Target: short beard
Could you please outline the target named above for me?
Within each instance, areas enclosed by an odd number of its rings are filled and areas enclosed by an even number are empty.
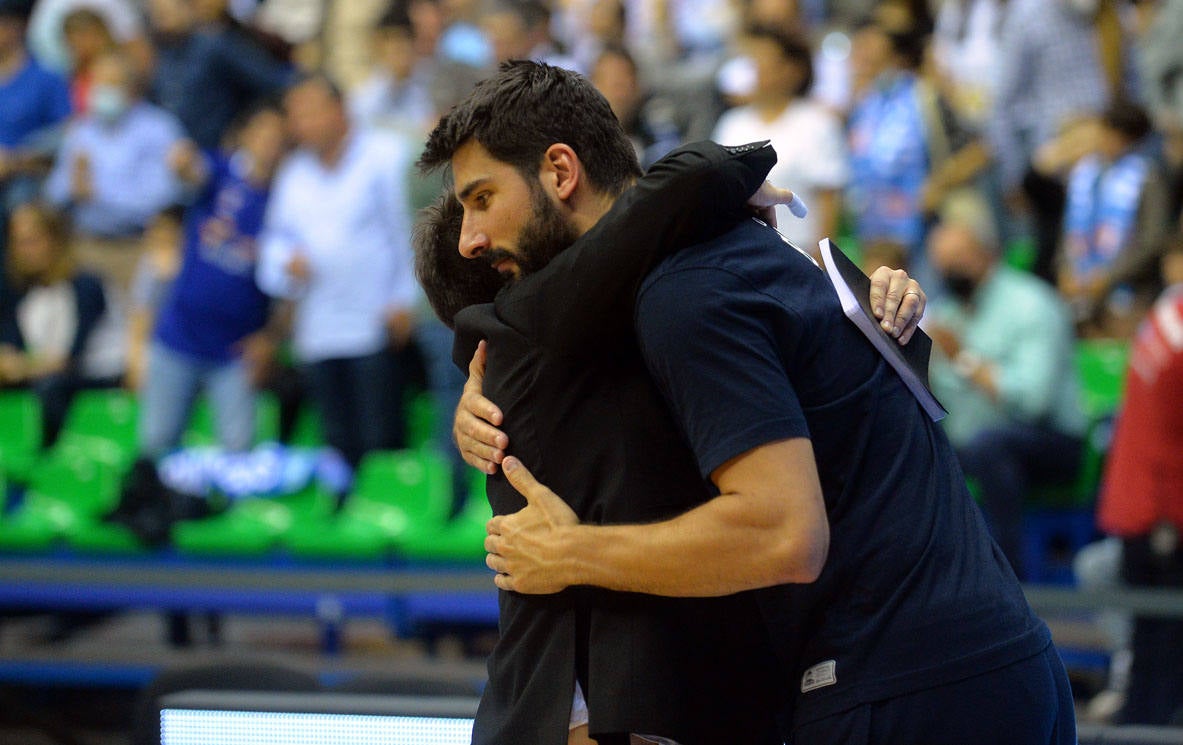
[[[516,254],[512,254],[494,249],[486,253],[484,258],[493,263],[509,257],[516,263],[520,271],[517,279],[521,279],[543,269],[564,250],[577,240],[578,232],[557,206],[553,204],[539,185],[529,180],[531,216],[519,235]]]

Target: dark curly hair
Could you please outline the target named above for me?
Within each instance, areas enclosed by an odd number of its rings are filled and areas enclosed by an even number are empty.
[[[418,163],[422,170],[429,171],[448,164],[457,149],[473,138],[495,158],[509,164],[525,177],[534,179],[547,148],[556,143],[568,144],[580,158],[590,183],[594,188],[614,195],[622,192],[641,172],[633,147],[607,102],[588,80],[575,72],[532,61],[510,61],[502,64],[497,73],[479,83],[465,99],[444,116],[429,136],[425,150]]]

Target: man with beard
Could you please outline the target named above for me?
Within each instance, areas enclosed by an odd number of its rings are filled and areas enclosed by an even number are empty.
[[[532,275],[534,260],[518,247],[545,218],[521,210],[554,211],[570,227],[550,233],[584,237],[612,209],[637,167],[606,106],[577,75],[532,63],[513,63],[478,88],[436,126],[421,163],[450,166],[464,214],[459,251],[470,258],[492,254],[494,268],[518,281],[496,300],[494,319],[521,312],[540,334],[567,339],[562,370],[519,365],[535,344],[528,334],[506,356],[490,343],[485,388],[493,397],[531,383],[561,390],[584,384],[637,416],[606,422],[574,407],[516,411],[505,419],[511,438],[472,426],[472,412],[490,412],[471,384],[456,431],[473,464],[496,462],[511,441],[514,449],[489,488],[508,482],[526,497],[523,510],[491,520],[486,547],[503,599],[536,594],[541,602],[587,586],[670,597],[755,601],[756,621],[774,650],[781,734],[793,742],[1075,742],[1071,691],[1045,625],[1035,618],[981,520],[947,440],[873,348],[845,318],[827,279],[807,257],[788,249],[767,226],[746,220],[649,268],[616,266],[613,285],[627,288],[588,324],[581,316],[584,298],[602,296],[601,274],[566,262],[569,250]],[[711,481],[713,496],[671,518],[610,510],[616,503],[637,509],[636,482],[614,483],[613,463],[599,463],[603,441],[635,454],[630,465],[651,480],[645,486],[675,510],[686,504],[686,478],[666,464],[679,454],[662,452],[680,437],[690,444],[700,477]],[[591,648],[586,681],[593,736],[623,731],[604,724],[641,695],[660,700],[666,683],[620,689],[596,667],[608,651],[580,632]],[[634,342],[677,424],[671,436],[661,412],[635,408],[619,374],[635,357]],[[573,509],[525,469],[519,457],[552,457],[537,468],[543,482],[593,485],[607,497],[590,511]],[[631,664],[636,648],[611,649],[617,665]],[[730,628],[743,632],[750,615],[731,613]],[[565,301],[527,306],[540,292]],[[636,336],[616,332],[620,319],[635,324]],[[674,736],[680,721],[657,733]],[[716,713],[727,704],[703,704]]]
[[[676,515],[708,497],[631,343],[628,294],[662,248],[689,244],[703,235],[717,234],[740,218],[745,199],[759,187],[774,159],[771,149],[755,147],[736,152],[709,144],[683,150],[656,166],[580,241],[541,190],[527,190],[535,213],[527,214],[514,252],[492,251],[489,262],[469,262],[458,255],[460,205],[450,194],[429,210],[416,231],[417,273],[439,315],[457,328],[457,358],[467,360],[481,339],[490,339],[488,388],[510,411],[519,450],[564,486],[578,512],[593,521],[655,520]],[[587,722],[583,691],[591,705],[592,727],[600,742],[627,742],[631,732],[659,732],[685,743],[777,743],[771,649],[750,595],[706,600],[664,599],[579,588],[542,599],[501,593],[501,639],[489,662],[489,677],[474,729],[474,743],[564,743],[586,741]],[[488,492],[495,514],[507,514],[522,508],[522,501],[501,475],[489,480]],[[577,291],[550,292],[560,284],[531,281],[576,270],[586,279]],[[467,305],[491,298],[506,277],[529,276],[498,295],[496,305]],[[577,456],[588,436],[604,443],[593,455]],[[594,347],[584,344],[579,330],[602,337]],[[620,421],[634,419],[638,424],[620,433]]]
[[[490,365],[490,392],[504,403],[521,441],[548,445],[532,456],[562,479],[572,475],[568,496],[577,509],[627,520],[629,514],[674,514],[683,498],[692,504],[708,497],[687,458],[669,461],[669,439],[674,430],[651,387],[637,388],[635,353],[610,354],[629,374],[597,372],[585,352],[571,347],[581,325],[604,331],[610,315],[627,333],[629,296],[618,296],[614,284],[631,291],[637,272],[663,251],[722,231],[742,216],[737,209],[773,160],[771,149],[754,146],[732,150],[708,143],[685,147],[657,165],[586,234],[558,256],[556,249],[571,239],[569,229],[541,195],[533,197],[537,209],[516,247],[522,266],[580,272],[588,293],[549,293],[558,284],[540,284],[537,291],[518,292],[524,283],[515,284],[492,306],[475,307],[455,318],[460,335],[457,355],[464,360],[479,337],[489,337],[496,354]],[[555,689],[570,690],[570,666],[584,659],[553,640],[570,636],[565,624],[585,615],[589,621],[590,668],[601,696],[612,696],[613,715],[596,706],[600,737],[610,719],[632,706],[634,729],[658,729],[688,742],[763,742],[771,723],[773,684],[760,669],[772,656],[749,600],[670,601],[586,591],[553,600],[550,606],[512,595],[503,596],[503,640],[490,660],[490,678],[475,731],[477,742],[530,742],[560,733],[565,701],[555,696]],[[465,307],[492,299],[503,281],[491,264],[506,261],[506,252],[493,253],[492,262],[469,262],[457,252],[463,208],[447,194],[421,216],[415,234],[416,272],[439,316],[449,323]],[[614,428],[599,447],[594,467],[611,476],[591,480],[570,465],[589,432],[578,423]],[[489,495],[497,513],[521,508],[521,500],[503,480],[490,483]],[[540,330],[530,306],[578,308],[561,324]],[[875,275],[879,295],[908,286],[907,275],[884,269]],[[764,184],[748,203],[766,205],[792,202],[792,194]],[[572,714],[573,742],[583,742],[587,714],[580,691]],[[630,437],[617,437],[616,421],[627,418],[647,423],[655,415],[656,423]],[[685,476],[680,497],[667,494],[671,481],[653,478],[657,472]],[[636,696],[609,675],[624,675],[624,685],[635,685],[636,665],[646,674]],[[615,649],[635,650],[627,663],[616,658]],[[590,374],[569,370],[572,355]],[[528,657],[523,653],[540,647],[554,654]],[[575,602],[575,614],[561,613],[564,602]],[[524,664],[532,670],[530,677],[514,673]]]

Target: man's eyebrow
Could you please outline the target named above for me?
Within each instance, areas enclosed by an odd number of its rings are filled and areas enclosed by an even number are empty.
[[[485,183],[489,181],[489,177],[481,177],[468,183],[458,192],[457,196],[458,200],[462,202],[466,200],[472,193],[474,191]]]

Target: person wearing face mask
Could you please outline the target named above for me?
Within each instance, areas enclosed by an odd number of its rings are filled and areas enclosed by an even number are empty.
[[[168,167],[168,154],[182,136],[181,124],[174,116],[140,99],[132,64],[124,54],[113,50],[95,60],[88,112],[71,123],[44,188],[48,201],[68,210],[81,239],[77,251],[81,262],[93,266],[122,288],[127,287],[136,262],[135,240],[155,215],[181,198],[181,183]]]
[[[928,332],[935,342],[930,376],[934,391],[950,412],[943,424],[967,476],[979,485],[979,499],[995,537],[1020,579],[1024,576],[1020,553],[1024,499],[1031,486],[1070,483],[1079,469],[1086,423],[1079,404],[1079,387],[1073,362],[1075,339],[1070,308],[1044,280],[1002,264],[995,225],[985,201],[970,195],[959,195],[947,204],[928,241],[928,254],[932,267],[943,279],[948,293],[932,302]]]

